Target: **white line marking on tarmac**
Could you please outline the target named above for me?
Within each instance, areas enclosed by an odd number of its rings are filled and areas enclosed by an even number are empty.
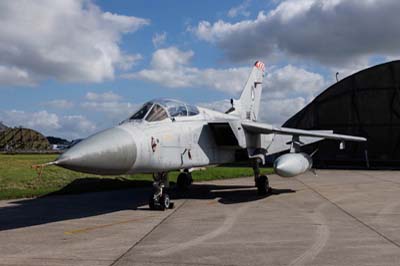
[[[332,201],[317,190],[311,186],[304,182],[296,178],[295,178],[298,182],[302,184],[313,192],[329,202],[338,209],[344,213],[348,216],[352,218],[365,227],[371,231],[375,232],[375,233],[388,242],[399,248],[400,248],[400,244],[390,238],[383,233],[379,231],[353,214],[340,206],[339,204],[333,201]],[[352,197],[349,195],[348,197]],[[347,198],[347,197],[346,195],[345,198]]]
[[[289,266],[299,266],[306,265],[310,264],[324,248],[330,237],[330,230],[329,225],[326,218],[322,212],[323,209],[328,206],[332,202],[328,201],[319,205],[314,209],[314,213],[309,215],[314,224],[318,225],[316,232],[316,236],[313,245],[290,263]],[[336,199],[336,201],[341,201],[355,196],[351,194],[349,195],[342,196]],[[308,189],[314,192],[316,192],[303,182],[296,178],[297,181],[302,184]],[[322,199],[326,200],[328,199],[321,197],[320,193],[317,193]]]
[[[330,236],[330,230],[325,217],[320,210],[327,206],[327,203],[323,203],[318,206],[314,211],[314,213],[309,215],[309,216],[313,222],[318,225],[314,242],[314,244],[302,254],[294,260],[288,265],[292,266],[296,266],[307,265],[317,257],[317,256],[322,250],[328,241]]]
[[[224,221],[219,227],[212,231],[206,234],[193,239],[189,241],[177,244],[169,248],[167,248],[158,252],[152,253],[152,255],[160,256],[164,256],[169,254],[178,252],[194,246],[198,245],[203,242],[214,238],[229,231],[233,226],[238,218],[249,206],[248,204],[239,208],[233,212],[229,212]]]

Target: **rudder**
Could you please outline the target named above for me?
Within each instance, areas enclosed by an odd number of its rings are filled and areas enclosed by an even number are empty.
[[[250,120],[257,121],[259,113],[260,104],[262,91],[262,84],[264,75],[265,67],[264,63],[260,61],[256,61],[252,70],[246,83],[239,99],[240,113],[241,118]]]

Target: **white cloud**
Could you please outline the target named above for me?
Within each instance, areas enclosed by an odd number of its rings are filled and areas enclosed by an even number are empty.
[[[88,111],[97,113],[99,112],[103,113],[106,118],[101,121],[98,125],[101,127],[108,127],[120,122],[130,116],[140,105],[128,102],[121,102],[122,97],[119,95],[111,91],[108,92],[100,93],[88,92],[85,97],[87,101],[82,102],[79,106]]]
[[[176,88],[193,87],[205,87],[226,92],[236,96],[241,92],[250,72],[250,67],[245,67],[225,69],[200,69],[190,66],[190,61],[194,54],[192,51],[182,51],[175,47],[164,48],[157,50],[154,54],[149,68],[129,75],[129,78],[139,79],[160,84],[166,87]],[[287,65],[283,67],[268,66],[263,85],[263,92],[260,117],[263,121],[277,124],[281,124],[292,115],[301,109],[307,103],[326,87],[327,83],[322,75],[315,73],[294,65]],[[225,100],[208,103],[200,103],[201,106],[224,112],[229,109],[230,105],[229,100]]]
[[[112,79],[117,68],[127,69],[141,56],[132,54],[124,54],[119,46],[122,35],[137,30],[142,27],[149,24],[149,20],[130,16],[119,15],[101,11],[98,7],[89,0],[58,0],[28,1],[16,0],[14,1],[0,1],[0,84],[15,85],[32,85],[43,79],[50,78],[70,82],[98,82],[108,79]]]
[[[270,60],[306,60],[314,61],[324,65],[345,67],[355,61],[359,61],[374,55],[386,56],[399,53],[400,41],[398,11],[400,7],[400,2],[396,0],[370,0],[366,1],[350,0],[307,0],[303,1],[291,0],[279,1],[277,7],[267,13],[260,12],[255,20],[243,20],[237,23],[230,23],[220,20],[214,23],[202,21],[195,27],[189,28],[198,38],[217,45],[225,54],[228,59],[235,62],[245,62],[252,61],[261,57]]]
[[[247,17],[250,15],[250,12],[247,10],[249,6],[251,1],[249,0],[245,0],[245,1],[240,4],[240,5],[233,7],[228,11],[227,15],[232,18],[236,17],[240,15]]]
[[[117,101],[121,99],[121,96],[111,91],[106,92],[102,93],[88,92],[85,97],[85,98],[90,101]]]
[[[94,133],[96,130],[96,125],[85,117],[86,116],[78,115],[67,115],[62,117],[61,122],[61,128],[58,132],[63,132],[63,134],[68,134],[68,136],[70,136],[74,138],[82,138]]]
[[[63,99],[55,99],[57,100],[53,100],[46,102],[42,103],[43,106],[45,106],[53,108],[64,109],[68,109],[74,107],[74,103],[70,101]]]
[[[71,138],[81,138],[93,133],[96,129],[95,124],[90,121],[85,117],[81,115],[73,115],[59,116],[56,114],[48,112],[44,110],[35,112],[27,112],[19,110],[10,110],[6,111],[0,111],[0,119],[10,126],[20,126],[34,129],[45,135],[51,135]]]
[[[4,111],[0,113],[2,120],[11,126],[20,126],[30,128],[44,130],[42,129],[52,130],[60,128],[60,122],[58,116],[55,114],[49,113],[43,110],[38,112],[28,113],[24,111],[16,110],[11,110],[7,111]]]
[[[176,69],[178,66],[187,65],[194,54],[194,52],[190,50],[186,51],[182,51],[175,47],[170,47],[163,49],[159,49],[154,52],[152,57],[151,66],[156,69]]]
[[[157,48],[164,44],[166,40],[167,36],[167,33],[165,32],[161,32],[163,33],[155,33],[152,38],[152,42],[154,47]]]
[[[272,124],[281,125],[292,116],[302,109],[308,102],[302,97],[297,97],[295,98],[276,98],[266,99],[261,102],[260,120]]]
[[[308,71],[302,68],[297,67],[292,65],[288,65],[282,68],[274,69],[265,76],[264,87],[264,95],[267,97],[272,97],[276,98],[301,96],[308,99],[314,96],[325,88],[326,84],[325,80],[320,74]]]
[[[223,100],[215,101],[214,102],[200,103],[197,104],[198,106],[221,112],[225,112],[231,108],[230,100],[226,99]]]
[[[24,70],[14,66],[11,67],[5,66],[0,65],[0,84],[7,85],[25,85],[30,86],[35,84],[33,80],[31,80],[28,73]]]
[[[112,101],[110,102],[83,102],[80,106],[90,111],[103,112],[108,116],[117,118],[120,120],[127,117],[132,114],[135,109],[137,109],[138,105],[127,102]]]
[[[309,71],[302,68],[290,65],[288,65],[281,68],[271,68],[264,80],[264,84],[260,112],[260,119],[265,122],[280,125],[282,124],[293,115],[299,111],[324,89],[326,88],[327,84],[325,80],[320,74]]]
[[[124,78],[144,80],[162,85],[166,87],[173,88],[203,87],[210,88],[234,94],[241,90],[247,78],[250,68],[244,67],[239,68],[217,69],[212,68],[200,69],[189,65],[191,59],[194,55],[194,51],[182,51],[175,47],[171,47],[157,50],[153,53],[151,64],[149,69],[145,69],[138,72],[123,75]]]
[[[151,63],[151,68],[142,70],[138,72],[125,75],[125,78],[138,79],[156,83],[167,87],[174,88],[205,87],[225,92],[236,96],[242,89],[250,73],[251,67],[244,67],[221,69],[208,68],[202,69],[191,67],[189,63],[194,54],[192,51],[182,51],[174,47],[157,50],[153,55]],[[314,96],[318,92],[322,90],[326,84],[324,78],[319,74],[291,65],[280,68],[272,67],[268,68],[264,82],[265,92],[270,97],[296,97],[300,96],[308,99]]]

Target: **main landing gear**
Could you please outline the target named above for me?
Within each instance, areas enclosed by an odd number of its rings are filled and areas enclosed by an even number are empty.
[[[270,193],[271,192],[271,188],[269,185],[269,181],[267,176],[265,175],[260,175],[260,171],[259,166],[260,162],[257,158],[256,160],[254,160],[253,168],[255,181],[255,186],[256,186],[258,191],[258,195],[266,195]]]
[[[162,173],[153,174],[153,180],[154,194],[150,197],[149,202],[149,206],[151,210],[164,210],[170,208],[172,209],[174,205],[171,201],[169,196],[165,189],[169,187],[168,176],[169,175],[165,172],[160,172]]]
[[[179,174],[177,180],[177,188],[178,192],[184,192],[188,191],[191,184],[192,184],[193,180],[191,173],[189,171],[185,170],[185,171]]]

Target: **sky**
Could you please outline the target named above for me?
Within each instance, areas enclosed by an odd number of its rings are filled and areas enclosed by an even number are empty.
[[[128,117],[143,103],[153,98],[169,97],[223,111],[229,107],[229,99],[238,97],[255,61],[260,59],[266,65],[261,108],[261,121],[280,125],[336,81],[335,74],[339,71],[339,80],[367,67],[399,58],[400,52],[400,0],[257,0],[203,1],[107,0],[0,0],[0,121],[9,126],[20,126],[32,128],[45,134],[71,139],[82,138],[114,125]]]

